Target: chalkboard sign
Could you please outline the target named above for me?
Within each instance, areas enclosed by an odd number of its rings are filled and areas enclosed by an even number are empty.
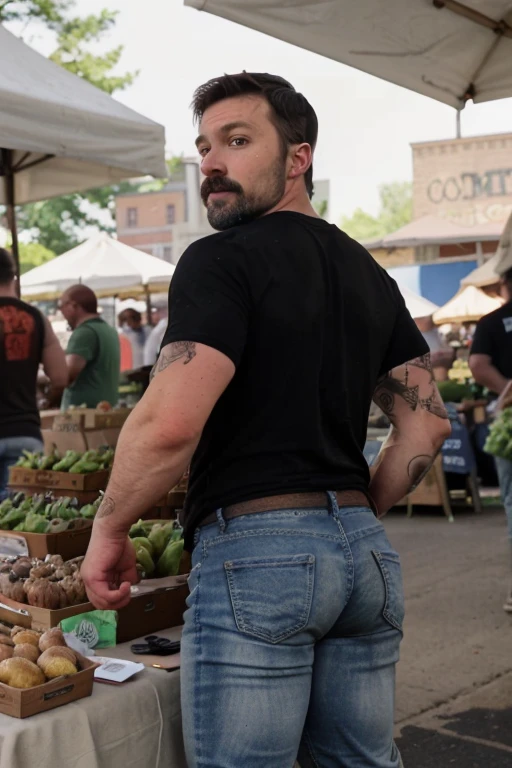
[[[458,412],[453,404],[446,405],[452,429],[452,434],[444,443],[442,449],[443,468],[445,472],[461,474],[469,474],[475,469],[476,463],[474,454],[470,439],[468,430],[465,424],[461,423]]]

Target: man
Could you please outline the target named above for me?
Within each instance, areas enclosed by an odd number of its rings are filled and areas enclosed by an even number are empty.
[[[512,379],[512,268],[503,275],[501,282],[501,293],[506,302],[502,307],[483,317],[477,325],[472,344],[469,365],[475,381],[499,396]],[[510,551],[510,563],[512,569],[512,463],[504,458],[495,458],[501,494],[506,513]],[[512,613],[512,587],[503,607],[506,612]]]
[[[6,249],[0,247],[0,500],[7,496],[8,468],[16,462],[23,451],[42,451],[43,447],[37,398],[37,379],[40,362],[50,382],[50,400],[58,402],[67,381],[67,372],[64,353],[48,320],[35,308],[17,298],[16,287],[16,271],[12,257]]]
[[[414,318],[417,326],[428,345],[431,353],[431,361],[435,377],[437,381],[446,381],[448,378],[448,371],[451,367],[455,356],[455,352],[453,348],[443,340],[438,328],[435,325],[431,316]]]
[[[179,480],[193,456],[185,514],[186,546],[194,551],[182,645],[182,708],[188,767],[292,768],[297,755],[302,768],[326,766],[397,768],[401,762],[393,740],[394,671],[402,632],[403,598],[399,560],[370,504],[382,515],[424,476],[450,428],[432,376],[427,347],[412,320],[396,285],[359,244],[317,216],[311,204],[313,151],[317,136],[317,118],[308,101],[280,76],[241,73],[212,80],[197,90],[193,109],[200,124],[197,142],[205,178],[201,191],[211,225],[221,232],[193,243],[179,261],[171,283],[169,325],[152,383],[122,430],[111,480],[96,520],[83,574],[91,601],[99,608],[117,608],[127,603],[136,574],[134,551],[126,536],[129,524]],[[371,480],[362,452],[372,394],[394,425]]]
[[[96,296],[92,290],[84,285],[75,285],[66,290],[59,303],[59,308],[73,331],[66,348],[66,360],[69,377],[69,384],[64,393],[62,401],[62,410],[67,410],[71,405],[78,406],[83,404],[89,408],[94,408],[101,402],[105,401],[115,406],[118,400],[120,361],[119,341],[117,331],[99,317]]]
[[[148,326],[142,326],[142,314],[133,308],[129,308],[120,313],[118,320],[123,334],[130,340],[132,347],[132,367],[136,369],[144,366],[144,350],[146,342],[151,332],[152,328]]]
[[[167,304],[156,306],[153,318],[154,325],[147,339],[144,350],[144,358],[143,362],[144,366],[153,366],[157,360],[162,342],[167,328],[168,318],[168,313]]]

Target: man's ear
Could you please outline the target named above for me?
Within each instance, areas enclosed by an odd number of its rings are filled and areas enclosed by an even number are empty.
[[[293,145],[290,149],[290,155],[289,153],[290,163],[288,173],[288,179],[295,179],[301,176],[304,176],[311,165],[312,161],[312,150],[310,145],[306,143],[303,143],[298,145]]]

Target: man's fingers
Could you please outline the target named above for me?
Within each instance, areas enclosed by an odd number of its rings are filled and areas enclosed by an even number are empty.
[[[95,581],[86,585],[86,590],[90,600],[96,608],[107,610],[117,610],[129,604],[131,598],[130,583],[126,581],[121,584],[118,589],[111,589],[108,582],[99,581]]]

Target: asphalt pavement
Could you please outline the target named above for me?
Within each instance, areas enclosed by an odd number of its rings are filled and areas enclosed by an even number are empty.
[[[391,512],[385,520],[389,538],[400,554],[403,566],[406,601],[405,634],[397,674],[396,737],[406,768],[512,768],[512,616],[505,613],[501,607],[511,578],[504,514],[501,508],[485,508],[481,516],[469,511],[455,512],[455,522],[449,523],[442,513],[418,509],[410,520],[401,512]]]

